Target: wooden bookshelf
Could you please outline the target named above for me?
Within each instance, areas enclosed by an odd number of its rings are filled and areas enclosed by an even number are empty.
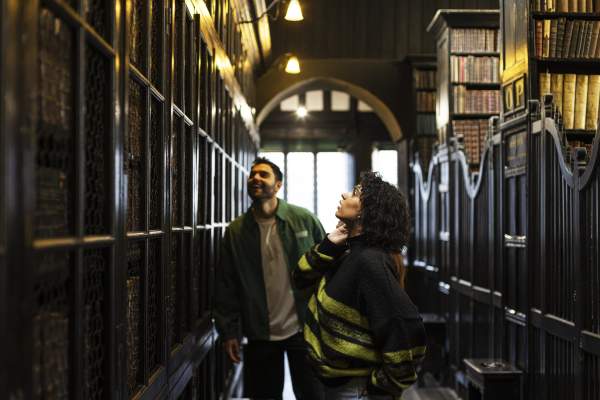
[[[499,36],[500,17],[499,10],[442,10],[436,13],[427,30],[436,37],[438,79],[437,84],[436,125],[439,143],[443,145],[457,139],[459,145],[464,146],[468,161],[473,170],[477,169],[482,155],[487,134],[489,118],[500,114],[500,61]]]
[[[422,167],[426,172],[433,152],[436,140],[436,116],[435,109],[436,103],[435,99],[437,90],[437,67],[434,54],[430,55],[408,55],[407,60],[410,67],[410,71],[412,80],[412,89],[415,105],[415,132],[412,143],[413,151],[419,154],[419,158]]]
[[[519,62],[509,63],[503,66],[503,87],[518,74],[522,74],[526,80],[526,99],[541,99],[543,94],[552,93],[554,105],[562,117],[566,145],[591,144],[598,127],[598,111],[600,100],[600,77],[594,77],[600,75],[600,2],[585,2],[586,8],[574,11],[570,9],[575,3],[560,1],[531,0],[526,2],[514,0],[503,0],[502,4],[503,10],[509,17],[504,21],[508,21],[514,16],[510,14],[523,15],[529,14],[530,18],[522,26],[503,24],[505,48],[527,48],[526,56],[520,55],[522,65],[517,68]],[[565,91],[565,78],[570,75],[570,88]],[[524,28],[525,35],[513,35],[514,32]],[[577,3],[580,8],[582,3]]]

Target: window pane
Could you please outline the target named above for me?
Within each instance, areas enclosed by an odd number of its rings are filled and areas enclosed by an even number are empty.
[[[350,97],[348,93],[337,91],[331,91],[331,111],[350,111]]]
[[[397,150],[374,150],[372,154],[372,167],[373,171],[379,172],[384,180],[392,184],[397,186],[398,182],[397,159]]]
[[[306,92],[305,97],[306,109],[309,111],[323,111],[323,102],[324,104],[323,95],[323,90],[317,90],[315,91],[310,91]]]
[[[353,157],[347,153],[339,152],[322,152],[317,154],[317,208],[318,216],[326,232],[330,232],[335,228],[337,221],[335,214],[341,198],[341,193],[350,191],[353,186]]]
[[[283,111],[288,111],[295,112],[299,105],[299,95],[295,95],[283,100],[280,104],[280,110]]]
[[[279,167],[283,175],[284,179],[284,184],[276,196],[283,199],[285,198],[285,168],[284,157],[285,157],[283,152],[259,152],[257,157],[264,157],[271,161]]]
[[[288,166],[287,181],[287,188],[288,192],[287,196],[288,202],[298,206],[304,207],[314,213],[314,185],[313,181],[314,175],[314,154],[309,152],[292,152],[287,155]]]
[[[373,112],[373,110],[368,104],[364,102],[359,100],[358,102],[358,106],[357,108],[359,112]]]

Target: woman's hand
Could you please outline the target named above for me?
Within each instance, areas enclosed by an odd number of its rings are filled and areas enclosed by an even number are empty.
[[[345,224],[341,221],[339,221],[337,225],[335,230],[331,232],[327,235],[328,239],[334,244],[336,245],[340,245],[344,244],[348,237],[348,230]]]

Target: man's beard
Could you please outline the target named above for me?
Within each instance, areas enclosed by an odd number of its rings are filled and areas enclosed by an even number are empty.
[[[260,191],[257,195],[253,193],[254,189],[251,185],[249,185],[248,190],[249,195],[253,201],[260,200],[269,199],[275,196],[275,184],[271,185],[262,184],[261,186],[260,184]]]

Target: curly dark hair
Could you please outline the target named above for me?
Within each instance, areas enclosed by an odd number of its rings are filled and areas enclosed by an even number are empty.
[[[367,243],[371,246],[381,248],[390,252],[399,253],[408,242],[410,231],[410,213],[405,197],[399,189],[382,179],[378,173],[372,172],[363,172],[360,179],[361,223],[364,236]]]

